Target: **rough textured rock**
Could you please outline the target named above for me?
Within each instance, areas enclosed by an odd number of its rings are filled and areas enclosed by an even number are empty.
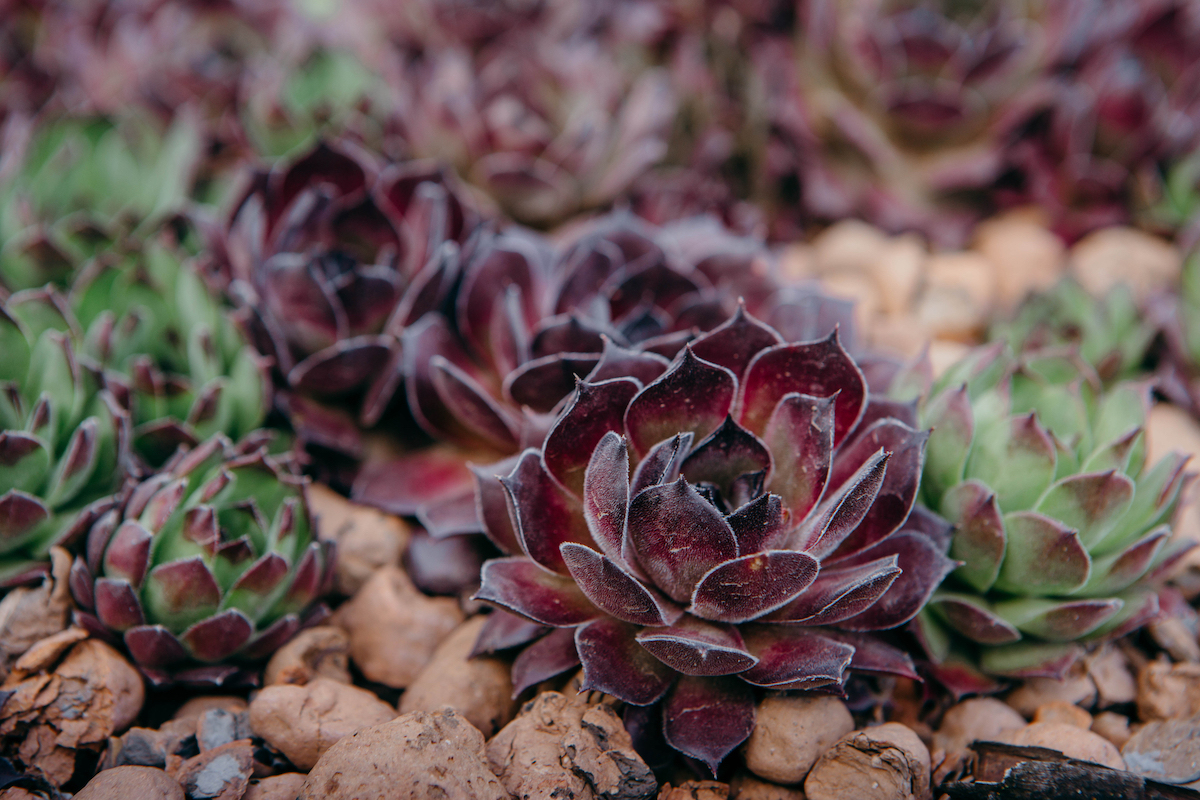
[[[254,749],[249,739],[243,739],[213,748],[183,762],[174,775],[190,800],[240,800],[248,787],[254,764]]]
[[[619,717],[606,704],[590,705],[555,692],[544,692],[525,704],[519,715],[487,744],[488,763],[510,794],[522,800],[549,797],[589,800],[601,797],[611,800],[647,797],[655,793],[656,782],[650,770],[633,749],[631,739]]]
[[[197,719],[169,720],[157,729],[135,727],[131,728],[119,738],[110,738],[100,769],[107,769],[125,765],[147,766],[165,768],[169,756],[179,754],[188,746],[195,747],[194,739],[197,729]]]
[[[400,712],[432,711],[447,707],[455,708],[489,739],[511,720],[516,708],[512,695],[511,669],[505,661],[494,657],[470,658],[470,654],[486,619],[483,615],[472,618],[461,625],[437,648],[429,662],[404,693],[400,701]]]
[[[187,701],[175,712],[172,719],[179,720],[192,718],[198,720],[208,711],[212,709],[218,709],[236,713],[246,711],[249,703],[243,698],[237,696],[211,695],[195,697]]]
[[[995,276],[990,262],[978,253],[959,252],[932,255],[926,262],[924,292],[917,302],[916,315],[923,327],[935,337],[973,342],[987,323],[995,294]]]
[[[676,787],[668,783],[664,784],[659,791],[657,800],[728,800],[732,788],[727,784],[716,781],[687,781]]]
[[[251,735],[248,711],[233,712],[218,708],[208,709],[197,722],[196,733],[197,744],[202,752],[214,749],[241,739],[248,739]]]
[[[1085,710],[1075,705],[1061,701],[1053,701],[1040,706],[1036,711],[1033,719],[1034,723],[1050,722],[1066,724],[1085,730],[1090,730],[1092,723],[1092,716]]]
[[[285,773],[285,774],[264,778],[251,784],[241,800],[295,800],[301,793],[307,776],[300,773]]]
[[[999,303],[1011,307],[1032,292],[1049,289],[1060,277],[1066,267],[1065,248],[1060,238],[1038,221],[1018,212],[1001,215],[978,225],[975,231],[974,248],[991,263],[996,277]]]
[[[338,591],[346,596],[353,595],[381,567],[398,565],[411,534],[407,525],[399,518],[371,507],[354,503],[321,484],[313,483],[306,488],[306,497],[319,539],[336,542],[337,551],[335,585]]]
[[[1153,780],[1173,784],[1190,784],[1200,780],[1200,715],[1185,719],[1158,721],[1145,725],[1124,744],[1122,754],[1128,769]]]
[[[268,743],[283,753],[300,769],[311,769],[321,756],[341,738],[361,729],[395,719],[396,711],[369,691],[322,678],[318,678],[303,686],[281,685],[265,687],[255,698],[249,708],[251,730]]]
[[[52,572],[38,587],[17,587],[8,592],[0,602],[0,674],[6,673],[10,663],[40,641],[65,629],[68,625],[72,604],[68,583],[72,559],[65,549],[55,547],[51,550]]]
[[[1146,722],[1157,720],[1187,717],[1200,713],[1200,664],[1189,663],[1173,664],[1163,660],[1146,663],[1139,672],[1137,680],[1137,705],[1139,718]]]
[[[349,601],[339,608],[334,621],[350,634],[350,656],[367,679],[395,688],[406,688],[429,661],[438,645],[463,621],[464,616],[456,601],[449,598],[430,598],[418,591],[400,567],[390,566],[378,570]]]
[[[22,763],[39,768],[53,784],[60,785],[68,780],[74,771],[77,749],[100,750],[110,736],[128,728],[141,709],[145,696],[141,675],[113,648],[97,640],[88,639],[73,643],[51,673],[45,669],[61,655],[61,646],[48,648],[53,657],[35,659],[41,670],[27,676],[21,665],[27,666],[34,648],[20,659],[2,688],[12,692],[0,710],[0,736],[19,743],[17,751]]]
[[[179,783],[171,778],[161,769],[139,766],[123,766],[98,773],[84,788],[74,795],[74,800],[139,800],[184,800],[185,794]]]
[[[794,696],[773,694],[765,697],[758,707],[755,728],[745,746],[744,753],[747,768],[760,777],[777,784],[794,784],[802,782],[817,759],[844,735],[854,730],[854,721],[844,703],[838,698],[830,696]]]
[[[265,668],[263,679],[264,685],[285,684],[303,685],[318,676],[346,684],[352,683],[349,671],[349,635],[341,628],[331,625],[314,627],[300,632],[273,655]]]
[[[1022,729],[1005,734],[1001,741],[1012,745],[1044,747],[1058,751],[1070,757],[1101,764],[1116,769],[1125,769],[1124,763],[1119,752],[1112,743],[1095,733],[1072,725],[1054,722],[1037,722],[1029,725]]]
[[[1128,284],[1141,299],[1152,292],[1164,289],[1174,284],[1178,278],[1183,263],[1179,249],[1163,239],[1130,227],[1110,227],[1093,232],[1079,241],[1070,252],[1071,270],[1082,286],[1095,295],[1101,295],[1119,283]]]
[[[1128,718],[1124,715],[1112,712],[1103,712],[1095,716],[1092,725],[1091,730],[1111,742],[1119,749],[1123,748],[1132,736]]]
[[[979,697],[965,700],[948,709],[944,715],[940,726],[933,736],[933,746],[949,754],[964,753],[975,740],[995,741],[1006,732],[1025,727],[1026,721],[1018,712],[1006,704],[994,698]]]
[[[1032,718],[1038,707],[1052,701],[1062,701],[1090,708],[1096,697],[1096,686],[1081,662],[1069,675],[1062,679],[1046,678],[1031,678],[1026,680],[1017,688],[1006,696],[1005,701],[1028,719]]]
[[[484,752],[484,740],[478,730],[452,709],[434,713],[418,712],[404,715],[390,722],[366,728],[342,739],[325,753],[309,774],[300,793],[301,800],[509,800],[509,795],[488,766]]]
[[[804,784],[804,790],[808,800],[845,800],[850,797],[859,800],[927,800],[931,796],[930,787],[931,763],[928,749],[911,729],[898,723],[887,724],[847,734],[819,759],[810,772]]]
[[[741,772],[734,776],[730,784],[730,789],[732,800],[806,800],[803,791],[797,787],[787,787],[764,781],[747,772]]]
[[[1096,700],[1098,707],[1102,708],[1135,701],[1137,696],[1137,685],[1134,671],[1126,654],[1116,647],[1105,646],[1085,658],[1087,672],[1096,687],[1097,695]]]

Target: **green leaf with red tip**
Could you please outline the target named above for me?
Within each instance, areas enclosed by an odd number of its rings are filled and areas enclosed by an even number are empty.
[[[634,705],[643,706],[657,702],[670,688],[676,677],[675,671],[651,654],[636,641],[638,627],[610,618],[601,618],[580,626],[574,630],[576,650],[583,667],[583,688],[609,694]]]
[[[993,492],[979,481],[968,481],[952,488],[943,498],[942,511],[955,526],[950,552],[951,557],[962,562],[954,574],[980,593],[987,592],[995,582],[1004,559],[1007,542],[1003,521]]]
[[[28,374],[32,349],[25,332],[15,318],[4,309],[0,307],[0,351],[5,355],[0,360],[0,382],[23,382]]]
[[[815,397],[836,397],[834,412],[834,445],[840,445],[858,421],[865,405],[867,388],[862,374],[849,354],[842,348],[835,331],[824,340],[808,343],[778,345],[759,352],[748,367],[741,387],[738,417],[738,422],[754,433],[764,432],[779,401],[789,394],[798,393]]]
[[[1184,470],[1187,457],[1177,453],[1171,453],[1161,459],[1137,479],[1134,497],[1117,525],[1105,539],[1095,544],[1093,549],[1095,553],[1104,554],[1124,547],[1141,537],[1143,533],[1160,524],[1167,522],[1177,503],[1185,478]]]
[[[162,564],[152,568],[147,576],[142,592],[145,610],[148,618],[162,624],[174,632],[181,633],[191,625],[216,613],[221,600],[220,590],[212,573],[198,556],[189,559]]]
[[[564,541],[590,545],[591,539],[579,502],[558,485],[544,467],[539,452],[527,449],[521,456],[513,472],[499,480],[510,498],[517,535],[523,551],[538,564],[563,574],[567,572],[559,548]]]
[[[179,636],[180,641],[196,660],[206,663],[218,663],[237,653],[250,639],[254,631],[254,624],[238,610],[230,609],[204,619],[192,625]]]
[[[1041,498],[1034,510],[1075,529],[1085,547],[1093,547],[1104,540],[1115,528],[1131,503],[1134,492],[1134,484],[1129,478],[1114,471],[1075,475],[1057,482]]]
[[[1021,598],[999,601],[992,605],[993,612],[1014,626],[1023,633],[1045,641],[1058,642],[1072,642],[1087,636],[1116,615],[1123,605],[1122,599],[1111,598],[1061,600],[1050,598]]]
[[[644,586],[609,558],[585,546],[573,543],[564,543],[561,548],[564,560],[579,588],[588,599],[604,612],[620,620],[638,625],[662,627],[676,622],[684,611],[654,590]]]
[[[4,492],[14,490],[29,493],[39,493],[50,470],[50,454],[43,441],[33,435],[14,430],[0,430],[0,489]]]
[[[813,397],[797,393],[784,395],[777,404],[766,426],[763,437],[772,456],[773,466],[766,488],[780,497],[794,520],[802,520],[817,504],[826,488],[832,460],[834,428],[834,399]]]
[[[699,440],[717,429],[732,408],[737,381],[733,374],[724,368],[704,362],[693,354],[690,348],[685,348],[683,354],[665,374],[642,390],[629,404],[625,414],[625,427],[634,451],[645,455],[657,443],[681,433],[691,433]]]
[[[686,677],[681,678],[665,700],[663,707],[663,730],[667,743],[675,749],[708,765],[714,776],[722,760],[750,736],[755,724],[755,696],[750,687],[742,681],[734,678]]]
[[[1045,677],[1061,679],[1083,655],[1083,649],[1078,644],[1024,641],[997,647],[985,647],[980,652],[979,663],[983,670],[989,674],[1016,678]]]
[[[738,677],[754,685],[779,690],[810,690],[840,685],[844,682],[855,652],[854,645],[823,635],[818,631],[794,626],[753,626],[747,630],[747,646],[758,659],[758,664]]]
[[[81,422],[75,429],[62,456],[57,460],[45,494],[46,502],[54,508],[73,499],[88,482],[97,466],[99,450],[99,421],[94,417],[89,417]]]
[[[709,620],[732,623],[741,623],[760,617],[785,605],[807,589],[815,580],[819,570],[819,562],[809,554],[792,551],[773,550],[742,556],[714,567],[697,583],[688,612]]]
[[[986,601],[979,597],[961,593],[939,591],[933,595],[928,607],[944,622],[963,636],[977,643],[991,645],[1001,645],[1020,641],[1021,635],[1018,629],[1011,623],[996,613]]]
[[[1074,594],[1081,597],[1104,597],[1120,592],[1130,587],[1146,574],[1154,565],[1157,557],[1169,540],[1171,532],[1170,528],[1164,525],[1153,530],[1124,549],[1102,556],[1093,556],[1092,574],[1086,584]]]
[[[738,555],[736,540],[732,530],[720,512],[708,503],[685,479],[681,478],[673,483],[651,487],[634,497],[630,504],[627,524],[628,538],[638,564],[657,586],[678,603],[686,603],[691,600],[693,589],[703,576],[713,567]]]
[[[559,482],[577,496],[582,496],[586,471],[594,451],[603,438],[621,430],[626,407],[640,388],[638,383],[629,379],[616,379],[596,384],[579,382],[569,408],[557,418],[546,437],[543,450],[546,467]]]
[[[481,586],[474,598],[503,608],[541,624],[558,627],[579,625],[597,617],[600,613],[579,588],[573,579],[549,572],[525,557],[510,557],[486,561],[481,572]]]
[[[997,589],[1020,596],[1046,596],[1070,593],[1082,587],[1091,575],[1091,558],[1075,530],[1037,512],[1018,512],[1004,516],[1004,523],[1008,541],[1006,555],[995,585]]]
[[[0,551],[7,551],[23,542],[25,537],[51,517],[50,509],[37,497],[17,490],[11,490],[0,496]]]
[[[731,625],[708,622],[686,614],[672,626],[643,629],[636,637],[638,643],[663,663],[684,675],[709,676],[729,675],[744,672],[758,661],[746,648],[738,628]]]
[[[964,475],[969,479],[976,479],[988,486],[995,492],[1000,511],[1007,512],[1032,508],[1054,479],[1057,457],[1057,451],[1053,441],[1034,415],[1030,414],[981,426],[977,429],[973,446]]]

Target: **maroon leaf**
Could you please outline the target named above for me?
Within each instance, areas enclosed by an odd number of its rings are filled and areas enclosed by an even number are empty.
[[[521,553],[521,545],[515,529],[506,492],[501,482],[501,477],[510,474],[515,467],[520,457],[515,456],[485,467],[470,467],[475,477],[475,497],[478,518],[487,537],[505,554],[513,555]]]
[[[455,420],[488,445],[502,451],[510,451],[518,446],[518,424],[511,413],[490,397],[484,388],[463,370],[441,356],[434,356],[429,367],[431,380],[438,396],[453,416]]]
[[[679,433],[691,432],[698,438],[704,437],[718,428],[731,409],[737,381],[729,370],[701,361],[687,347],[682,356],[664,375],[641,391],[630,403],[625,415],[625,426],[636,454],[646,454],[656,444]]]
[[[585,474],[583,484],[583,503],[585,519],[593,539],[607,556],[620,564],[624,564],[623,548],[626,514],[629,497],[629,462],[627,445],[624,438],[613,432],[608,432],[594,447]]]
[[[689,612],[703,618],[723,622],[740,623],[755,619],[781,607],[794,599],[812,584],[820,569],[816,559],[806,553],[774,550],[741,557],[715,567],[701,579],[694,592]]]
[[[416,586],[427,594],[444,595],[456,595],[474,590],[478,585],[480,569],[487,556],[482,550],[483,537],[474,535],[459,535],[436,539],[423,530],[415,530],[403,555],[403,564]]]
[[[490,560],[484,564],[481,573],[482,584],[474,598],[500,606],[541,624],[557,627],[574,626],[595,618],[599,612],[583,594],[573,580],[547,571],[524,557],[510,557]]]
[[[663,710],[664,735],[671,747],[708,765],[714,776],[722,760],[750,736],[755,724],[755,697],[752,689],[741,680],[730,678],[699,678],[686,676],[681,678],[666,699]]]
[[[782,502],[778,495],[771,494],[763,494],[753,501],[744,505],[726,519],[735,535],[740,553],[755,553],[771,549],[777,549],[786,539],[788,535]]]
[[[69,575],[69,588],[77,604],[83,608],[90,610],[94,609],[93,576],[82,556],[75,556]]]
[[[582,545],[567,543],[562,545],[563,557],[580,590],[598,607],[615,618],[637,625],[650,626],[665,626],[676,622],[683,612],[656,592],[644,586],[615,563],[610,558]]]
[[[693,483],[708,482],[719,486],[728,498],[732,496],[732,488],[738,478],[749,473],[765,472],[771,468],[771,456],[763,442],[727,416],[720,427],[697,445],[684,461],[680,470]]]
[[[822,559],[836,550],[841,544],[865,518],[876,498],[885,476],[889,459],[889,455],[880,449],[868,459],[854,475],[820,503],[796,534],[797,547]]]
[[[363,465],[351,489],[351,498],[358,502],[371,505],[397,515],[412,516],[426,504],[435,503],[455,496],[473,485],[471,470],[465,463],[462,452],[453,448],[437,446],[385,461],[369,461]]]
[[[687,433],[672,437],[654,446],[651,450],[639,463],[634,473],[630,492],[631,496],[636,496],[649,487],[673,482],[679,478],[682,462],[691,448],[691,444],[694,439],[693,434]]]
[[[122,631],[143,624],[145,620],[143,610],[135,589],[126,581],[121,579],[99,578],[94,585],[94,598],[97,617],[111,630]]]
[[[560,483],[578,496],[583,494],[586,470],[593,453],[603,437],[622,430],[622,420],[627,405],[640,388],[637,382],[629,379],[615,379],[597,384],[578,382],[571,405],[558,417],[546,438],[543,450],[546,467]]]
[[[838,446],[854,427],[862,413],[866,396],[865,380],[852,359],[840,345],[836,330],[823,340],[809,343],[782,344],[760,352],[751,362],[742,385],[739,401],[739,422],[753,432],[760,433],[764,431],[779,401],[788,394],[799,393],[815,397],[836,397],[834,413],[834,445]]]
[[[289,564],[279,553],[268,552],[259,559],[242,573],[232,586],[231,592],[243,591],[259,596],[265,596],[271,593],[280,586],[281,582],[286,579],[289,569]]]
[[[527,362],[506,376],[502,388],[504,395],[518,405],[526,406],[539,413],[550,413],[563,398],[569,395],[580,378],[591,373],[599,359],[596,354],[567,352],[553,354]]]
[[[300,254],[288,253],[274,256],[263,265],[260,274],[265,319],[277,320],[282,326],[288,343],[305,353],[314,353],[334,344],[347,333],[347,323],[329,288],[318,276],[308,257]]]
[[[689,603],[694,586],[714,566],[737,556],[737,544],[732,530],[719,511],[710,504],[685,480],[681,478],[673,483],[651,487],[637,495],[630,504],[627,526],[629,541],[638,563],[653,582],[679,603]]]
[[[148,567],[151,543],[153,538],[152,534],[137,522],[133,520],[127,520],[120,525],[105,551],[103,572],[108,576],[126,581],[135,589],[140,587]]]
[[[523,617],[510,613],[499,608],[495,608],[486,616],[485,621],[469,657],[498,652],[525,644],[547,632],[547,627],[530,621]]]
[[[738,676],[751,684],[783,690],[810,690],[844,683],[855,649],[852,645],[801,627],[770,625],[756,625],[747,630],[747,645],[758,660],[757,665]]]
[[[590,354],[595,355],[597,362],[603,349],[605,328],[596,326],[573,313],[551,318],[542,322],[531,344],[531,352],[536,361],[556,355],[566,354],[579,355]]]
[[[771,453],[773,466],[766,489],[780,496],[794,521],[803,520],[819,501],[828,483],[833,449],[834,419],[834,398],[816,398],[796,393],[784,396],[776,406],[765,429],[764,440]]]
[[[297,364],[288,373],[288,382],[293,388],[320,396],[341,394],[358,388],[377,375],[388,361],[390,342],[383,337],[368,335],[339,341],[334,345],[314,353]]]
[[[520,237],[499,235],[491,237],[481,245],[464,270],[456,301],[456,318],[460,332],[480,355],[492,352],[496,343],[492,340],[493,315],[498,309],[497,298],[502,298],[510,288],[521,298],[520,320],[526,327],[537,319],[537,286],[538,276],[534,273],[538,255]]]
[[[663,374],[669,368],[670,362],[664,357],[654,353],[637,351],[624,348],[616,344],[608,337],[604,335],[602,356],[591,372],[587,375],[586,380],[593,383],[620,377],[630,377],[639,381],[643,386],[651,383]]]
[[[854,653],[849,667],[851,671],[882,675],[890,675],[919,680],[920,677],[910,656],[905,652],[880,640],[878,636],[826,629],[822,631],[821,636],[853,646]]]
[[[805,593],[770,616],[772,622],[802,622],[807,625],[828,625],[840,622],[861,613],[879,600],[900,574],[897,556],[890,556],[860,565],[823,570]]]
[[[945,592],[935,595],[928,605],[943,620],[962,635],[980,644],[998,645],[1016,642],[1023,638],[1015,626],[998,616],[978,597],[956,593]]]
[[[553,630],[528,646],[517,656],[512,665],[513,698],[515,698],[528,688],[580,665],[580,661],[575,642],[575,628],[560,628]]]
[[[476,487],[470,486],[449,497],[425,505],[417,511],[417,519],[430,535],[435,538],[444,538],[456,535],[477,533],[483,530],[478,511],[476,499]]]
[[[404,382],[409,407],[418,424],[435,438],[446,438],[466,444],[472,442],[472,436],[445,405],[433,380],[433,358],[440,356],[461,369],[470,369],[470,362],[446,320],[440,314],[430,313],[402,332],[402,345]]]
[[[896,627],[911,620],[928,601],[931,594],[958,564],[945,556],[937,544],[921,533],[906,529],[846,559],[836,562],[837,567],[875,563],[882,558],[893,556],[897,558],[901,573],[878,601],[859,614],[840,623],[842,627],[855,630],[878,630]]]
[[[644,706],[656,702],[666,693],[675,677],[675,672],[644,649],[636,640],[637,627],[613,619],[601,618],[575,628],[575,646],[584,671],[583,688],[603,692],[635,705]]]
[[[14,540],[49,518],[50,510],[39,500],[33,496],[17,490],[10,490],[0,497],[0,540]]]
[[[193,625],[180,636],[180,640],[196,660],[208,663],[218,662],[231,656],[239,651],[249,640],[254,631],[253,623],[243,614],[234,608],[208,618]]]
[[[746,313],[744,303],[739,302],[737,310],[730,319],[699,338],[692,344],[693,350],[698,357],[728,369],[740,379],[754,356],[762,350],[779,344],[783,341],[776,331]]]
[[[326,574],[323,552],[317,542],[312,542],[303,553],[295,570],[291,584],[284,598],[285,603],[291,608],[302,609],[314,600],[320,591]]]
[[[740,673],[752,667],[758,660],[747,651],[738,629],[730,625],[708,622],[686,615],[676,623],[666,627],[644,629],[635,636],[638,643],[666,665],[686,675],[716,676]]]
[[[254,636],[248,644],[243,647],[241,655],[248,659],[259,659],[268,657],[285,644],[298,632],[301,626],[299,618],[294,614],[287,614],[274,622],[268,627]]]
[[[188,659],[188,653],[176,637],[162,625],[143,625],[126,631],[123,638],[126,646],[135,662],[141,666],[151,668],[162,668],[171,666]]]
[[[191,558],[162,564],[150,569],[146,581],[147,602],[153,615],[161,619],[204,616],[208,609],[216,610],[221,598],[220,590],[214,576],[199,556]]]
[[[538,451],[531,449],[522,454],[512,472],[499,480],[510,498],[517,535],[523,551],[539,564],[556,572],[567,573],[559,548],[563,542],[590,544],[591,540],[579,503],[560,488],[544,467]]]

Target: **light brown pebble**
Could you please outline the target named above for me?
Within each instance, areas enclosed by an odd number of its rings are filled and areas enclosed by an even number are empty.
[[[306,497],[319,539],[336,542],[337,554],[335,574],[335,586],[340,593],[351,596],[381,567],[398,564],[411,535],[408,525],[398,517],[351,501],[322,484],[312,482],[306,489]]]
[[[1085,658],[1086,669],[1097,690],[1097,705],[1101,708],[1134,702],[1137,696],[1137,685],[1133,669],[1127,656],[1117,647],[1105,646]]]
[[[926,261],[924,289],[916,303],[916,315],[921,324],[935,337],[973,343],[988,323],[995,292],[995,280],[990,263],[980,254],[969,252],[935,254]]]
[[[248,704],[244,697],[216,695],[195,697],[185,702],[175,713],[171,718],[175,720],[192,719],[198,720],[209,710],[217,709],[230,712],[235,714],[247,710]]]
[[[313,627],[300,632],[273,655],[265,668],[263,679],[264,685],[285,684],[303,685],[317,676],[348,684],[352,682],[349,670],[349,635],[340,627],[327,625]]]
[[[74,800],[163,800],[184,800],[185,794],[180,784],[171,778],[161,769],[138,766],[122,766],[101,772],[91,779],[86,786],[74,795]]]
[[[1139,719],[1144,722],[1187,717],[1200,713],[1200,664],[1192,663],[1172,664],[1164,659],[1146,663],[1139,671],[1137,681],[1137,704]]]
[[[1061,239],[1037,220],[1018,212],[1003,215],[981,223],[976,229],[974,248],[991,263],[996,279],[999,303],[1011,307],[1032,292],[1049,289],[1062,275],[1066,266],[1066,249]]]
[[[1067,677],[1061,679],[1049,678],[1030,678],[1006,696],[1005,701],[1028,719],[1032,718],[1038,707],[1046,703],[1059,700],[1089,708],[1096,698],[1096,686],[1085,670],[1084,665],[1080,662]]]
[[[1036,722],[1018,730],[1004,734],[1003,741],[1011,745],[1044,747],[1058,751],[1070,757],[1103,765],[1116,769],[1125,769],[1124,763],[1119,752],[1112,743],[1095,733],[1072,725],[1055,722]]]
[[[0,790],[0,800],[45,800],[45,795],[32,793],[20,787],[11,786],[3,790]]]
[[[517,707],[512,695],[511,669],[507,663],[499,658],[483,656],[471,659],[470,654],[487,617],[480,615],[470,619],[458,627],[438,648],[429,662],[405,692],[400,701],[400,712],[432,711],[447,707],[455,708],[489,739],[511,720]]]
[[[301,773],[287,773],[279,775],[266,777],[251,784],[241,800],[295,800],[300,795],[307,776]]]
[[[463,620],[464,616],[456,601],[450,598],[430,598],[418,591],[400,567],[389,566],[378,570],[351,599],[340,607],[334,619],[335,623],[347,630],[350,636],[350,656],[366,678],[393,688],[405,688],[412,682],[428,662],[438,646]]]
[[[797,787],[787,787],[764,781],[747,772],[740,772],[731,780],[730,789],[732,800],[805,800],[803,791]]]
[[[859,800],[927,800],[930,796],[931,761],[927,747],[912,730],[899,723],[886,724],[852,732],[841,738],[813,767],[803,785],[808,800],[845,800],[850,797]]]
[[[1086,730],[1090,729],[1093,722],[1091,714],[1078,706],[1064,701],[1052,701],[1038,707],[1033,718],[1033,722],[1038,723],[1047,722],[1062,723]]]
[[[338,741],[320,760],[307,776],[299,800],[510,800],[509,795],[488,766],[484,753],[484,739],[478,730],[452,709],[433,713],[419,712],[402,716],[393,721],[363,729]]]
[[[249,709],[251,727],[254,733],[282,752],[301,770],[310,769],[324,753],[341,738],[361,729],[394,719],[397,715],[395,710],[369,691],[323,678],[318,678],[303,686],[279,685],[266,687],[254,698]]]
[[[1124,283],[1131,287],[1139,298],[1144,298],[1153,292],[1165,289],[1177,281],[1182,265],[1182,258],[1178,249],[1167,241],[1130,227],[1109,227],[1094,232],[1081,239],[1071,250],[1069,256],[1072,271],[1082,286],[1094,295],[1102,295],[1117,284]]]
[[[772,694],[765,697],[758,707],[755,728],[745,746],[744,753],[747,768],[759,777],[777,784],[797,784],[803,781],[817,759],[846,734],[854,730],[854,721],[844,702],[838,698],[826,695],[796,696]]]
[[[975,740],[995,741],[1006,732],[1025,727],[1026,721],[1016,710],[999,700],[991,697],[978,697],[965,700],[948,709],[944,715],[940,726],[933,736],[933,746],[950,754],[963,753]]]
[[[1132,735],[1128,717],[1111,711],[1104,711],[1094,717],[1091,730],[1109,741],[1120,750],[1125,744]]]
[[[254,749],[249,738],[225,744],[203,752],[183,763],[174,776],[189,798],[196,800],[240,800],[245,793],[254,767]]]
[[[1150,779],[1170,784],[1188,785],[1195,789],[1200,780],[1200,715],[1185,719],[1161,720],[1146,724],[1130,737],[1122,748],[1122,753],[1129,770]]]
[[[888,246],[889,238],[885,232],[860,220],[846,219],[835,223],[814,237],[811,247],[813,268],[819,275],[869,271],[876,260]]]
[[[673,786],[669,783],[664,784],[659,791],[657,800],[728,800],[730,793],[730,785],[721,782],[704,780],[705,781],[687,781],[677,786]]]
[[[557,692],[543,692],[523,706],[519,715],[487,743],[486,753],[489,765],[508,792],[519,798],[568,797],[580,800],[603,798],[629,800],[653,796],[658,788],[653,774],[633,748],[630,736],[617,714],[606,704],[589,705],[578,698],[569,698]]]
[[[928,253],[920,238],[915,234],[905,234],[890,239],[885,247],[867,267],[878,287],[882,309],[887,314],[895,316],[911,313],[916,294],[925,266]]]

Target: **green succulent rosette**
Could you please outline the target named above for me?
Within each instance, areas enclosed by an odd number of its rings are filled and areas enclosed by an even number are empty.
[[[152,465],[162,464],[180,446],[190,447],[220,432],[237,441],[261,425],[269,403],[270,385],[264,361],[252,349],[178,247],[155,238],[144,243],[138,251],[118,257],[98,259],[82,272],[71,292],[70,302],[83,329],[82,351],[106,372],[110,385],[123,396],[132,414],[134,451]]]
[[[63,297],[52,289],[21,291],[0,304],[0,586],[6,587],[29,580],[47,570],[49,548],[71,542],[87,530],[94,520],[115,503],[114,493],[120,488],[129,433],[129,417],[97,372],[85,366],[78,357],[75,342],[78,328]]]
[[[167,216],[184,208],[200,159],[202,143],[197,122],[184,112],[166,130],[148,117],[131,113],[121,118],[65,118],[35,121],[8,174],[0,176],[0,285],[12,291],[53,283],[65,288],[73,278],[77,268],[89,258],[121,242],[125,236],[150,230]]]
[[[73,563],[70,584],[83,623],[92,629],[121,638],[133,659],[154,682],[184,680],[220,683],[238,671],[235,661],[265,657],[296,633],[307,610],[328,588],[332,573],[332,546],[318,541],[311,527],[303,490],[306,480],[292,473],[287,463],[269,455],[264,435],[250,436],[237,445],[219,434],[189,450],[180,450],[159,472],[142,480],[129,493],[125,504],[106,513],[89,530],[86,549]]]
[[[1173,454],[1147,466],[1144,427],[1149,400],[1149,384],[1122,382],[1104,390],[1096,373],[1072,350],[1047,350],[1015,357],[1000,344],[979,349],[941,376],[921,406],[921,427],[932,427],[921,484],[925,502],[955,525],[950,555],[961,562],[918,617],[917,629],[931,657],[949,683],[987,680],[985,676],[1059,675],[1075,661],[1086,643],[1132,631],[1159,611],[1153,579],[1187,548],[1171,541],[1170,523],[1185,479],[1183,455]]]

